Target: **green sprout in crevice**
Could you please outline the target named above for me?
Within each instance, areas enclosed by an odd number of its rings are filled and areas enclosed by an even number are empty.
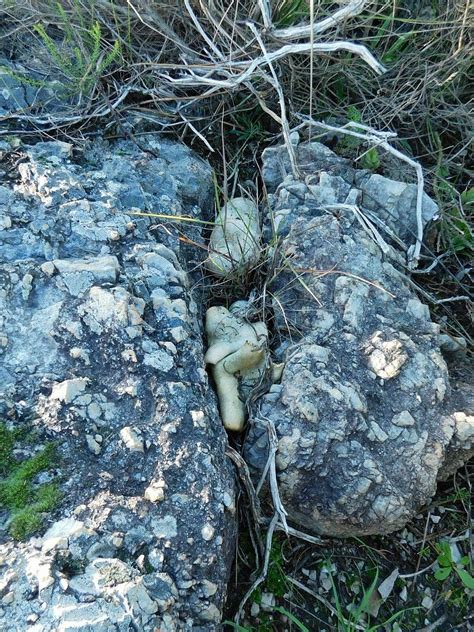
[[[44,518],[44,514],[50,512],[59,504],[61,496],[57,483],[46,483],[39,485],[34,484],[34,478],[39,474],[52,468],[57,461],[56,447],[54,443],[47,443],[41,451],[30,458],[20,461],[14,458],[13,451],[23,434],[17,430],[10,430],[5,425],[0,423],[0,507],[7,509],[10,515],[7,521],[9,533],[16,539],[20,540],[24,539],[41,528]]]
[[[86,24],[80,12],[75,15],[76,22],[73,21],[73,17],[67,13],[61,3],[57,2],[55,6],[57,25],[63,35],[63,39],[61,43],[52,38],[43,23],[33,24],[33,29],[38,35],[52,62],[65,76],[65,85],[66,93],[73,95],[82,94],[88,96],[101,77],[121,56],[121,48],[119,40],[115,40],[111,45],[107,42],[100,23],[95,19]]]

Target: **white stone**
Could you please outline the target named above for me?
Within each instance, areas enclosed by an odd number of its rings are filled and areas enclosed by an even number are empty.
[[[79,296],[96,283],[115,283],[120,270],[120,266],[116,257],[108,255],[86,259],[66,259],[53,261],[54,267],[57,269],[69,291],[74,296]]]
[[[56,269],[52,261],[47,261],[40,266],[41,271],[48,276],[51,277],[54,273]]]
[[[168,515],[160,519],[156,519],[152,521],[152,528],[157,538],[162,539],[170,539],[177,536],[177,522],[175,517],[171,515]]]
[[[82,535],[91,535],[95,533],[94,531],[84,526],[84,523],[73,518],[66,518],[54,523],[47,531],[44,535],[42,541],[42,551],[47,552],[55,548],[67,548],[68,542]]]
[[[220,610],[213,604],[211,604],[200,613],[200,617],[206,621],[211,622],[219,623],[221,619],[222,614]]]
[[[85,349],[78,347],[72,347],[69,352],[70,356],[75,359],[80,359],[84,361],[87,366],[90,365],[90,358],[88,353]]]
[[[205,596],[208,597],[212,596],[217,593],[218,585],[208,580],[203,580],[202,585],[203,591]]]
[[[102,412],[101,407],[96,403],[98,402],[92,402],[87,408],[87,413],[90,418],[94,420],[96,420],[100,417]]]
[[[370,422],[370,430],[367,436],[370,440],[375,440],[382,443],[388,439],[388,435],[383,430],[376,422]]]
[[[95,437],[89,434],[86,434],[86,440],[88,448],[93,454],[98,455],[99,455],[101,451],[101,447],[100,445],[95,438]]]
[[[138,430],[137,429],[127,426],[122,428],[120,432],[120,436],[122,440],[125,444],[128,449],[132,451],[144,452],[144,442]]]
[[[158,502],[163,501],[165,496],[164,491],[164,482],[156,482],[158,483],[153,483],[147,487],[144,493],[144,497],[151,502],[155,503]]]
[[[51,395],[51,399],[57,399],[67,404],[69,404],[81,393],[85,390],[89,382],[89,378],[74,378],[58,383],[54,384]]]
[[[276,603],[274,594],[269,592],[263,592],[261,598],[261,602],[260,607],[261,605],[262,610],[269,612],[272,611]]]
[[[202,538],[206,541],[210,541],[213,537],[215,532],[215,529],[209,524],[205,524],[201,531]]]
[[[395,425],[401,427],[407,427],[415,425],[415,420],[412,416],[409,411],[405,410],[394,416],[391,421]]]

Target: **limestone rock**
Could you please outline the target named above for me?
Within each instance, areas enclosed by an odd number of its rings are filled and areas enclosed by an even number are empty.
[[[455,453],[457,466],[472,453],[472,420],[452,401],[447,367],[439,349],[439,327],[431,322],[427,308],[417,300],[402,271],[400,254],[387,241],[381,245],[362,227],[346,200],[359,200],[361,213],[373,219],[386,217],[382,208],[388,199],[398,215],[391,228],[406,236],[406,227],[414,225],[408,186],[378,179],[371,184],[329,150],[313,143],[298,147],[298,156],[308,160],[300,165],[308,180],[297,182],[289,175],[277,178],[275,165],[280,149],[265,152],[264,172],[271,190],[268,224],[276,227],[284,266],[271,287],[276,330],[281,343],[275,352],[285,363],[281,384],[262,397],[251,412],[254,420],[244,447],[245,456],[258,478],[268,459],[268,433],[263,420],[268,419],[274,424],[278,440],[276,460],[280,494],[290,520],[307,530],[335,536],[348,536],[389,532],[402,527],[435,493],[437,481]],[[371,186],[377,186],[377,201],[366,210],[364,196]],[[428,218],[434,210],[433,202],[425,199]]]
[[[21,157],[10,181],[0,186],[0,217],[10,219],[0,223],[0,354],[0,415],[15,427],[37,431],[39,441],[56,441],[59,459],[49,476],[60,486],[63,499],[55,514],[48,515],[49,531],[16,544],[2,532],[2,573],[11,577],[2,609],[10,631],[24,631],[28,620],[38,632],[179,629],[218,629],[234,547],[235,514],[225,508],[235,504],[233,468],[224,455],[227,441],[205,370],[201,313],[186,269],[195,267],[202,253],[178,240],[184,230],[191,241],[202,241],[199,226],[168,221],[165,230],[149,230],[155,219],[133,214],[150,210],[168,215],[202,217],[200,208],[209,206],[212,189],[211,168],[183,146],[152,136],[139,147],[125,140],[109,145],[100,139],[74,154],[59,141],[15,146]],[[205,580],[214,583],[216,590],[204,593],[199,587]],[[215,534],[213,538],[202,538],[202,529]]]
[[[268,191],[272,194],[269,200],[274,215],[273,220],[280,223],[287,213],[292,218],[291,209],[299,206],[300,217],[310,218],[322,213],[323,206],[338,204],[357,205],[363,208],[365,216],[371,220],[386,239],[395,237],[398,244],[402,242],[409,247],[414,242],[417,232],[416,211],[417,185],[399,182],[378,174],[373,174],[365,170],[356,170],[348,160],[337,155],[324,145],[317,142],[306,142],[297,146],[295,150],[300,167],[305,177],[305,181],[295,181],[292,176],[287,151],[284,146],[270,147],[263,152],[263,174]],[[439,209],[433,200],[424,193],[422,203],[422,218],[424,224],[436,217]],[[280,235],[283,228],[279,228]]]

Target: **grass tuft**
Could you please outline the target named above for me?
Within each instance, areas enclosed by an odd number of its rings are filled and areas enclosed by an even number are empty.
[[[50,470],[58,460],[55,443],[47,443],[39,453],[29,458],[19,461],[15,458],[14,453],[15,446],[22,435],[18,430],[11,430],[4,424],[0,424],[0,505],[9,510],[9,532],[16,539],[22,540],[41,528],[44,518],[44,514],[50,512],[59,504],[61,496],[57,483],[46,483],[39,485],[34,485],[34,479],[38,474]]]

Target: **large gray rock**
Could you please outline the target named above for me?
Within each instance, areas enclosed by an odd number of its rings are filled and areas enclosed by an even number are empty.
[[[300,211],[306,213],[305,206],[309,209],[310,216],[314,213],[315,209],[324,205],[339,203],[356,204],[364,208],[365,213],[385,235],[399,243],[410,245],[414,241],[417,234],[416,207],[417,188],[415,184],[402,182],[365,170],[355,170],[350,160],[340,157],[323,144],[316,142],[307,142],[296,145],[295,152],[304,181],[295,182],[291,174],[290,164],[286,147],[282,146],[270,147],[263,152],[263,175],[268,190],[273,194],[280,186],[275,203],[280,210],[301,205]],[[422,206],[422,217],[425,224],[437,216],[438,210],[437,206],[429,196],[423,193]],[[305,197],[305,192],[310,194]]]
[[[43,74],[26,69],[22,64],[12,62],[0,56],[0,116],[7,118],[42,113],[47,107],[55,110],[59,108],[61,103],[61,95],[64,91],[59,80],[47,81]],[[66,100],[64,98],[63,109],[66,109]]]
[[[264,155],[264,173],[273,192],[269,198],[269,219],[279,238],[280,268],[271,288],[279,359],[286,362],[281,383],[273,386],[253,409],[253,423],[245,444],[245,457],[258,474],[265,468],[268,452],[268,435],[265,422],[273,422],[278,439],[277,466],[280,495],[290,520],[308,530],[338,536],[385,533],[401,528],[435,492],[437,480],[454,453],[458,465],[472,454],[473,418],[466,415],[459,403],[450,403],[450,386],[446,364],[439,350],[439,327],[430,320],[428,308],[417,299],[403,273],[401,254],[363,229],[353,205],[358,204],[367,219],[389,217],[374,204],[369,213],[363,202],[374,178],[355,171],[325,147],[314,143],[297,150],[306,181],[296,181],[287,173],[278,186],[274,167],[282,149],[267,151]],[[375,185],[380,206],[385,202],[405,218],[399,232],[408,237],[404,227],[414,221],[406,185],[378,178]],[[424,200],[426,209],[436,206],[429,200]]]
[[[182,146],[153,137],[143,143],[149,151],[142,151],[129,141],[108,145],[98,141],[83,152],[59,141],[15,148],[16,169],[8,171],[11,180],[0,186],[0,342],[0,413],[12,428],[37,429],[39,448],[46,441],[56,440],[60,458],[52,475],[63,495],[60,506],[47,520],[47,533],[15,544],[3,528],[0,561],[3,582],[0,606],[0,627],[18,632],[30,629],[36,632],[159,630],[218,630],[234,546],[235,516],[233,471],[225,456],[226,439],[203,361],[202,317],[185,268],[194,266],[201,251],[180,244],[183,233],[195,242],[201,239],[198,225],[132,215],[150,211],[167,215],[201,217],[201,211],[212,199],[211,168]],[[10,164],[11,148],[4,142],[1,147],[3,164]]]

